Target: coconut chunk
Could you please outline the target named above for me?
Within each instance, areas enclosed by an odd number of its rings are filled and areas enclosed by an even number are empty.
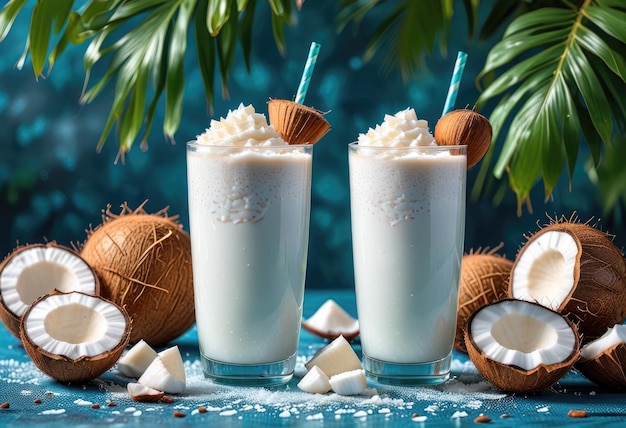
[[[332,299],[329,299],[323,303],[313,315],[306,320],[302,321],[302,327],[311,333],[320,337],[330,339],[334,339],[341,335],[350,340],[359,335],[359,324],[358,320],[349,315],[347,312]]]
[[[331,377],[336,374],[361,368],[361,363],[358,357],[349,343],[343,336],[339,336],[327,345],[317,351],[314,355],[305,365],[308,371],[314,366],[318,366],[327,376]]]
[[[340,395],[357,395],[363,393],[367,387],[367,383],[365,373],[363,369],[357,369],[330,376],[329,382],[333,391]]]
[[[607,350],[621,343],[626,343],[626,325],[619,324],[607,329],[606,333],[600,337],[588,343],[581,348],[580,356],[582,361],[590,360],[601,354]]]
[[[128,352],[121,357],[117,364],[119,372],[128,377],[139,378],[144,373],[147,368],[158,355],[156,351],[147,344],[144,340],[141,340],[133,346]]]
[[[132,400],[140,402],[155,402],[160,400],[166,394],[162,391],[159,391],[142,384],[138,383],[127,383],[127,390]]]
[[[138,383],[145,385],[157,390],[173,394],[183,393],[186,387],[186,378],[184,370],[184,364],[181,355],[177,346],[174,346],[159,353],[138,380]]]
[[[311,393],[323,394],[328,392],[332,388],[329,382],[329,378],[318,366],[313,366],[300,381],[297,385],[300,390]]]
[[[490,358],[503,364],[516,366],[526,370],[532,369],[541,364],[552,364],[559,363],[565,360],[571,355],[576,343],[575,333],[565,319],[555,312],[547,311],[541,306],[510,300],[491,306],[486,310],[480,310],[472,319],[471,330],[474,343]]]
[[[565,300],[571,292],[576,280],[579,248],[573,237],[567,233],[556,231],[549,231],[540,235],[535,239],[529,242],[517,259],[512,278],[512,296],[518,299],[537,302],[553,310],[558,311]]]

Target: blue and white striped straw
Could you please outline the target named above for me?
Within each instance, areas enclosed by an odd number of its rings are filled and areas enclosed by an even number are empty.
[[[467,54],[465,52],[459,51],[457,57],[446,100],[442,114],[442,116],[450,112],[454,107],[463,73],[467,58]]]
[[[320,48],[320,43],[312,42],[301,80],[296,94],[295,102],[303,105],[313,71],[318,55]]]

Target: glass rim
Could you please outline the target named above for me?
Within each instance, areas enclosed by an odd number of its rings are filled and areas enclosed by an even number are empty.
[[[282,150],[287,150],[299,148],[309,148],[314,146],[314,144],[296,144],[274,145],[243,145],[239,146],[231,145],[224,145],[210,144],[198,143],[196,139],[185,142],[185,146],[188,148],[206,148],[207,150],[211,149],[230,150],[236,151],[245,150]]]
[[[417,146],[405,146],[401,147],[389,146],[381,146],[359,145],[358,141],[355,141],[348,144],[348,147],[353,150],[363,149],[372,150],[378,150],[382,151],[389,150],[408,151],[415,150],[438,151],[443,151],[456,150],[467,149],[468,145],[439,145]]]

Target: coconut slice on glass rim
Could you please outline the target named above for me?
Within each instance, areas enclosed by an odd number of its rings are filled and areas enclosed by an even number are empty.
[[[9,332],[19,338],[20,319],[30,305],[41,296],[49,294],[54,289],[64,292],[77,291],[93,295],[99,294],[99,282],[94,272],[81,256],[69,248],[51,242],[46,244],[34,244],[17,247],[13,252],[6,257],[0,265],[0,318]]]
[[[20,334],[25,349],[35,365],[44,373],[61,382],[83,382],[97,377],[114,366],[129,341],[131,328],[130,318],[124,309],[101,297],[78,292],[63,293],[54,292],[38,299],[29,307],[21,319]]]
[[[554,311],[535,303],[511,299],[507,299],[485,306],[476,311],[468,321],[465,332],[465,342],[470,358],[481,375],[496,387],[506,392],[523,393],[537,392],[547,388],[563,377],[578,359],[580,343],[577,330],[572,322]]]
[[[626,325],[622,324],[618,324],[608,329],[606,333],[599,338],[588,343],[581,348],[580,358],[575,366],[586,378],[599,385],[611,389],[621,389],[626,388]]]
[[[577,223],[562,219],[546,226],[532,236],[519,251],[512,269],[509,285],[509,297],[536,302],[562,314],[567,316],[576,324],[585,341],[598,337],[611,327],[622,322],[626,313],[626,261],[622,253],[613,243],[609,235],[587,224]]]

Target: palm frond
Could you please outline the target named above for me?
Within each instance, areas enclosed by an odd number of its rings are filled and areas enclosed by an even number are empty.
[[[498,136],[503,139],[502,148],[493,167],[494,176],[500,178],[507,172],[510,185],[517,195],[519,209],[528,200],[531,189],[543,178],[545,197],[550,196],[566,165],[570,181],[577,161],[580,144],[585,141],[595,158],[599,159],[602,148],[610,145],[616,122],[625,120],[623,100],[620,111],[610,107],[625,90],[626,63],[624,59],[626,48],[626,30],[622,24],[626,19],[626,12],[623,5],[610,0],[587,0],[578,8],[565,3],[567,7],[545,7],[522,14],[509,25],[501,41],[492,48],[477,81],[485,86],[476,106],[482,109],[489,101],[500,100],[490,115],[494,132],[494,142]],[[491,162],[484,162],[481,168],[491,168]]]

